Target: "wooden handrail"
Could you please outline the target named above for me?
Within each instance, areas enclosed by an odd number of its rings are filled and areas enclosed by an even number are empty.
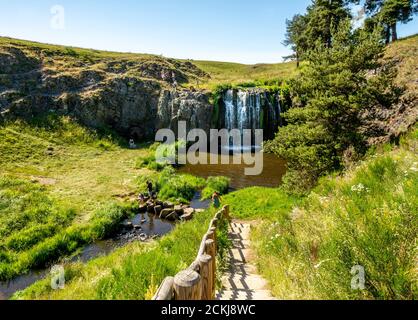
[[[212,300],[215,298],[216,264],[216,233],[220,221],[224,219],[230,221],[229,210],[229,206],[224,206],[221,210],[216,213],[215,217],[211,221],[209,225],[208,232],[204,235],[195,261],[185,270],[180,272],[174,277],[166,277],[163,281],[152,300]]]

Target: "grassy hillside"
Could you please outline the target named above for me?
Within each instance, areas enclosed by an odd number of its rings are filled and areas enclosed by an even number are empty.
[[[0,37],[0,54],[9,54],[9,48],[17,48],[23,50],[33,60],[19,61],[15,66],[15,72],[24,71],[17,69],[25,68],[32,69],[41,64],[48,74],[55,74],[62,71],[70,77],[78,74],[83,71],[99,72],[99,76],[107,78],[124,74],[133,77],[148,78],[159,81],[164,85],[161,77],[161,70],[175,72],[177,79],[182,86],[186,88],[192,87],[202,89],[213,89],[217,86],[227,84],[233,85],[250,83],[262,85],[284,80],[296,73],[296,63],[261,64],[247,65],[235,63],[207,61],[181,60],[167,58],[160,56],[148,54],[124,53],[95,50],[46,44],[22,40]],[[0,85],[7,80],[0,78]]]
[[[377,152],[372,153],[367,160],[361,163],[343,175],[324,179],[314,191],[299,204],[293,199],[280,194],[280,190],[259,189],[239,191],[225,197],[225,201],[230,204],[234,217],[251,220],[258,219],[252,235],[255,244],[258,267],[262,273],[269,281],[274,295],[282,299],[418,299],[416,264],[417,255],[416,248],[418,229],[418,130],[416,130],[403,140],[400,147],[387,145]],[[352,269],[356,265],[365,269],[365,290],[352,290],[351,283],[353,278]],[[279,201],[267,201],[271,198]],[[248,204],[250,210],[243,204]]]
[[[217,86],[226,85],[244,85],[259,86],[275,84],[280,84],[280,82],[293,76],[297,73],[296,64],[292,62],[288,63],[268,64],[245,65],[243,64],[223,62],[205,61],[192,61],[195,65],[211,76],[200,84],[200,87],[212,90]]]

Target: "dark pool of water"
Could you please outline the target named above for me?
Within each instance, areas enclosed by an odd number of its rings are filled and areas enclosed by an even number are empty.
[[[180,168],[179,171],[185,173],[205,178],[212,176],[225,176],[231,178],[231,188],[236,190],[254,186],[277,187],[282,183],[282,178],[286,171],[286,162],[271,154],[262,154],[263,158],[263,170],[260,175],[252,176],[245,174],[245,168],[253,167],[250,165],[246,165],[242,160],[240,164],[233,164],[234,156],[222,155],[218,156],[218,164],[203,164],[193,165],[189,164]],[[230,164],[221,164],[222,162],[227,162]],[[210,155],[207,155],[209,160]]]

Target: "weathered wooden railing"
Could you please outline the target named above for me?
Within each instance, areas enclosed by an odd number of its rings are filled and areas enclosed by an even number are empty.
[[[174,277],[168,277],[164,280],[152,300],[213,300],[215,297],[216,267],[216,245],[217,241],[216,237],[217,229],[221,220],[230,220],[229,211],[229,206],[224,206],[215,216],[210,223],[208,231],[204,236],[202,240],[196,260],[191,265],[188,269],[180,272]]]

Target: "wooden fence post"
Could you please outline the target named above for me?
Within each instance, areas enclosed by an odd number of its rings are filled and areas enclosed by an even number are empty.
[[[213,227],[217,228],[219,225],[219,219],[215,218],[212,220],[212,227]]]
[[[172,300],[173,296],[173,290],[174,278],[172,277],[166,277],[155,295],[152,300],[163,301],[165,301]]]
[[[202,291],[201,288],[201,279],[200,275],[196,272],[190,269],[178,273],[174,279],[174,294],[175,300],[185,301],[194,300],[200,300]]]
[[[216,246],[214,240],[210,239],[206,241],[206,254],[212,257],[212,265],[211,269],[212,273],[212,296],[215,297],[215,292],[216,274],[217,270],[216,269]]]
[[[213,235],[212,239],[214,240],[216,246],[217,242],[217,237],[216,233],[217,229],[214,227],[212,227],[209,231],[209,233],[213,233]]]
[[[231,220],[230,213],[230,207],[229,205],[225,205],[224,208],[224,217],[229,221]]]
[[[199,257],[200,275],[202,280],[202,287],[201,285],[202,292],[201,299],[205,301],[212,300],[214,299],[214,295],[213,284],[214,284],[213,277],[213,271],[212,258],[209,254],[205,254]]]

